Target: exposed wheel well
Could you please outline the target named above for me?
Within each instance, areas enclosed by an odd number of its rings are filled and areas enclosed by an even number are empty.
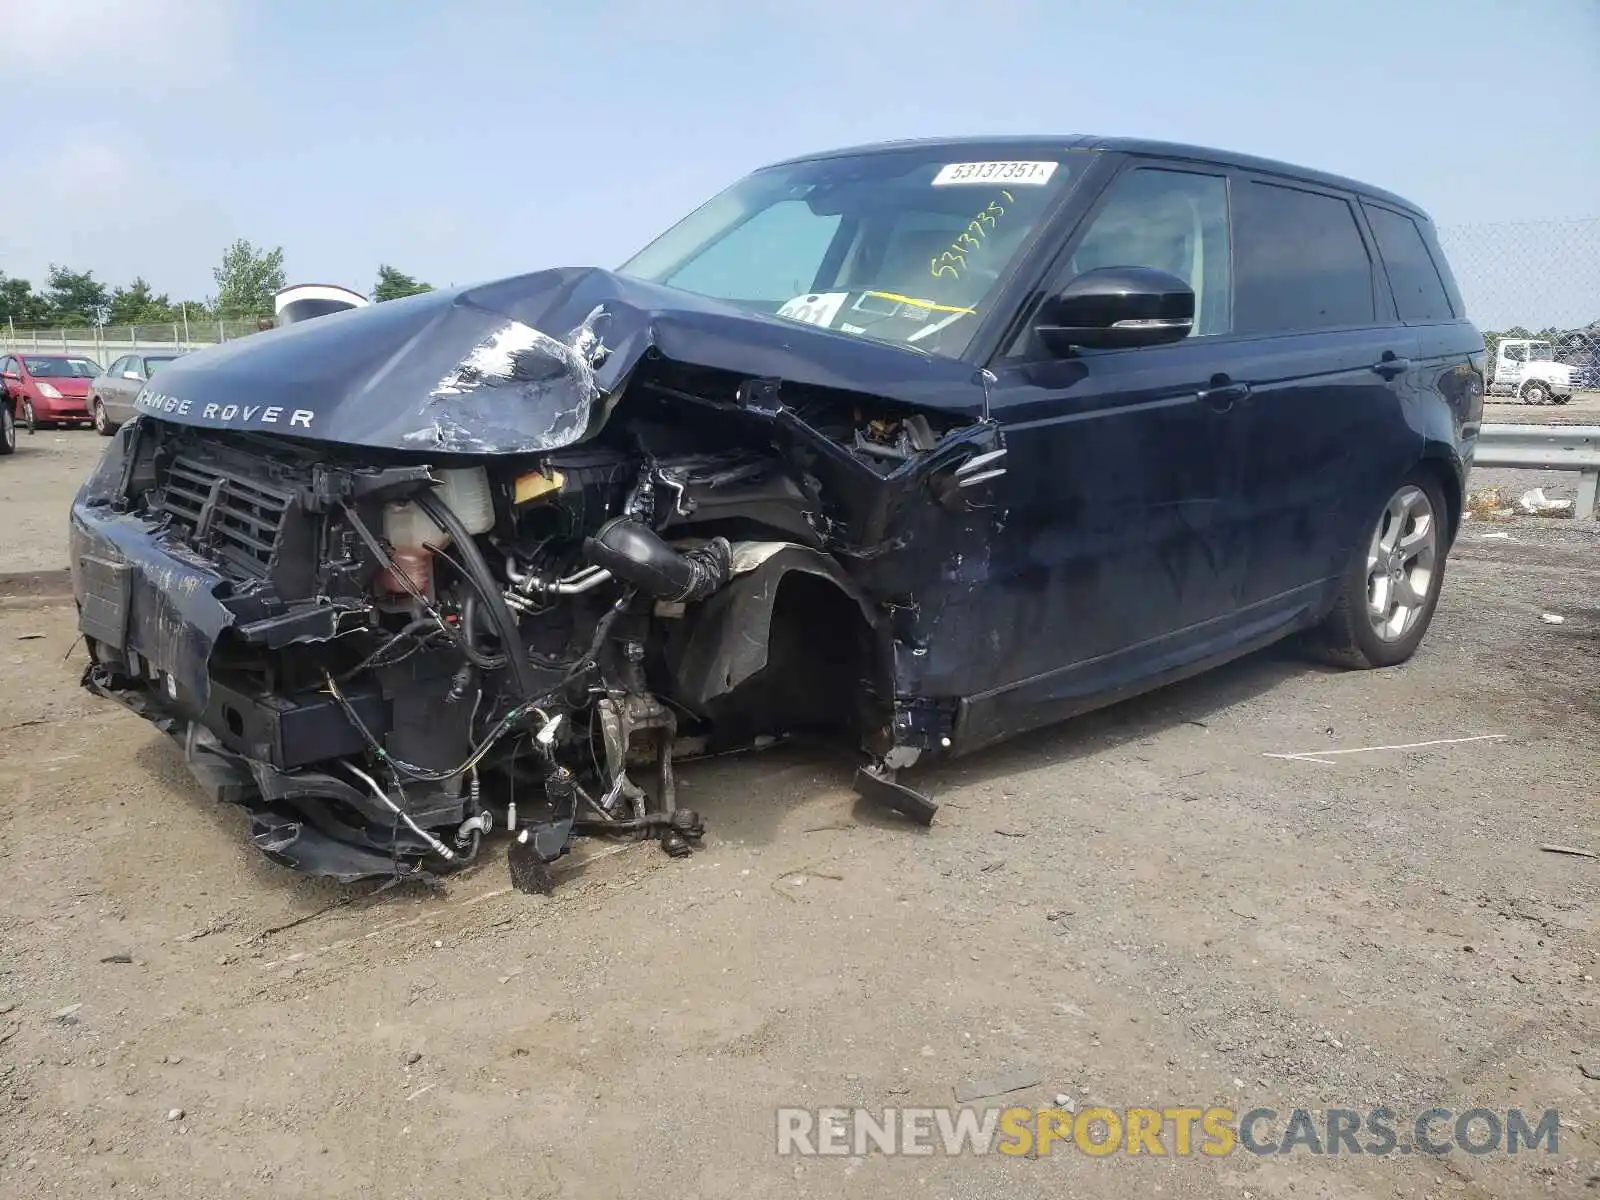
[[[886,687],[877,636],[862,597],[814,552],[801,551],[798,558],[769,562],[751,574],[739,576],[689,623],[666,654],[676,697],[709,720],[715,744],[735,744],[762,734],[816,734],[858,746],[867,736],[886,727],[892,710],[892,687]]]
[[[871,719],[865,682],[874,676],[872,632],[855,601],[827,577],[791,571],[779,582],[768,633],[766,667],[741,685],[731,696],[742,707],[749,707],[782,731],[864,735]]]

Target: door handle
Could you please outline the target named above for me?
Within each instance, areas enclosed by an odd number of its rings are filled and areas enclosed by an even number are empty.
[[[1380,361],[1372,365],[1371,369],[1385,379],[1393,379],[1411,368],[1411,361],[1407,358],[1395,356],[1392,352],[1385,352]]]
[[[1247,398],[1252,393],[1249,383],[1218,383],[1217,385],[1198,391],[1198,400],[1220,413],[1226,412],[1232,408],[1234,404]]]

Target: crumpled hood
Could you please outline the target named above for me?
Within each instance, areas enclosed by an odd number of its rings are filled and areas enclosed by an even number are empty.
[[[711,300],[593,268],[564,268],[377,304],[241,338],[173,360],[138,394],[139,409],[180,424],[285,434],[324,442],[391,450],[477,454],[533,453],[571,444],[591,434],[603,418],[605,403],[651,349],[676,361],[976,414],[983,404],[982,379],[973,365],[749,312]]]

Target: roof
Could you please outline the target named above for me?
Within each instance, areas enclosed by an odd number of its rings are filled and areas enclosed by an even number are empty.
[[[1399,207],[1426,218],[1428,214],[1420,206],[1393,193],[1353,179],[1289,163],[1216,148],[1138,138],[1075,134],[1071,135],[1040,134],[912,139],[865,144],[795,156],[770,165],[775,166],[864,154],[949,147],[950,151],[1051,146],[1059,150],[1095,151],[1167,157],[1223,165],[1302,180],[1351,191]]]

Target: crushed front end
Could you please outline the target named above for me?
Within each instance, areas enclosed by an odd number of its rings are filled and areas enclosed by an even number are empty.
[[[507,334],[496,326],[454,356],[463,365],[431,393],[419,424],[383,445],[318,440],[297,408],[212,403],[219,419],[194,421],[183,388],[226,396],[228,348],[141,398],[142,416],[124,425],[72,507],[70,560],[90,662],[84,685],[131,708],[180,741],[198,778],[251,813],[254,844],[280,864],[343,880],[444,869],[475,859],[488,835],[509,830],[513,879],[531,891],[550,887],[549,868],[578,832],[656,838],[670,854],[688,853],[704,832],[700,818],[675,804],[674,754],[744,747],[767,737],[816,732],[866,748],[880,766],[948,734],[948,710],[899,692],[894,597],[909,595],[896,562],[913,543],[955,559],[984,535],[962,488],[997,474],[998,436],[989,424],[879,402],[867,413],[832,389],[783,386],[742,372],[696,368],[637,352],[605,387],[586,374],[607,358],[589,318],[565,343],[536,344],[502,375],[529,385],[496,394],[487,362]],[[581,402],[561,407],[562,437],[504,431],[526,417],[528,396],[578,379]],[[368,330],[379,318],[356,312],[309,322]],[[465,422],[463,396],[500,423]]]

